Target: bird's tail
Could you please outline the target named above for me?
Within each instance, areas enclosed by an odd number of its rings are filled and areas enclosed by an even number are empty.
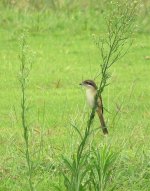
[[[97,112],[97,113],[99,117],[101,125],[102,130],[105,135],[108,134],[108,130],[106,126],[104,118],[102,113],[99,109]]]

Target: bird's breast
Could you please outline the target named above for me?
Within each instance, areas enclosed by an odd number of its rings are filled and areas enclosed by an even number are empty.
[[[86,92],[87,101],[90,107],[93,108],[95,103],[95,99],[96,91],[90,90],[92,89],[87,89]]]

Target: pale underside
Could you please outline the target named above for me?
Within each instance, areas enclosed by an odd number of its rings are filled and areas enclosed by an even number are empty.
[[[91,88],[87,88],[86,91],[86,95],[88,104],[92,109],[94,107],[95,103],[95,98],[97,91],[95,89]],[[101,101],[99,97],[98,100],[98,106],[101,106]]]

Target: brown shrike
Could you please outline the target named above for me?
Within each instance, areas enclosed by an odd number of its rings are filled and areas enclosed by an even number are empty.
[[[95,99],[97,98],[95,98],[98,92],[97,91],[97,87],[94,81],[90,80],[86,80],[81,83],[79,84],[83,86],[84,86],[86,90],[86,94],[87,100],[88,103],[91,108],[95,107],[95,103],[97,106],[96,107],[96,111],[99,117],[101,125],[102,130],[104,134],[108,134],[108,131],[104,120],[103,113],[103,106],[101,94],[98,98],[97,101],[97,103],[94,102],[96,101]]]

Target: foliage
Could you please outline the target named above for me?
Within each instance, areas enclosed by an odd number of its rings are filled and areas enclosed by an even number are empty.
[[[95,105],[92,109],[84,134],[77,148],[77,152],[76,156],[74,156],[72,161],[68,161],[65,157],[64,162],[70,174],[68,176],[64,175],[66,189],[69,191],[73,190],[74,191],[78,191],[87,190],[87,187],[90,187],[91,179],[95,190],[105,191],[111,175],[111,171],[106,168],[111,165],[111,161],[113,161],[113,155],[107,153],[107,149],[104,149],[99,155],[99,151],[94,151],[93,159],[90,162],[94,161],[92,169],[93,169],[91,173],[89,169],[89,165],[86,165],[89,158],[90,150],[86,150],[87,144],[87,140],[89,139],[91,132],[91,128],[95,114],[97,106],[97,100],[108,84],[107,83],[109,76],[108,71],[111,66],[123,56],[125,55],[124,51],[124,47],[128,42],[129,37],[130,39],[130,30],[132,30],[133,20],[135,13],[135,5],[132,6],[126,2],[125,3],[115,4],[115,7],[111,7],[110,15],[106,18],[108,35],[103,38],[100,45],[101,56],[102,58],[102,63],[100,66],[101,74],[101,78],[100,82],[98,86],[98,92],[95,98]],[[93,177],[87,181],[85,177],[92,173]],[[78,133],[81,135],[80,131],[76,128]],[[95,174],[94,170],[95,168],[97,172]]]
[[[18,84],[18,68],[20,65],[20,59],[18,59],[18,38],[24,29],[28,29],[29,33],[28,44],[37,52],[36,61],[30,74],[30,83],[27,82],[26,94],[31,102],[32,107],[26,112],[27,116],[27,124],[32,121],[32,125],[29,129],[29,147],[32,164],[32,180],[37,191],[56,191],[56,188],[62,191],[65,190],[64,185],[64,179],[62,173],[72,182],[74,181],[68,168],[67,164],[62,162],[62,154],[72,165],[72,161],[76,161],[76,151],[84,135],[84,131],[87,126],[87,115],[88,109],[84,107],[84,94],[78,85],[82,78],[93,78],[97,73],[101,75],[99,64],[95,63],[102,63],[98,56],[102,53],[92,43],[92,34],[108,37],[104,25],[104,20],[102,16],[106,12],[105,5],[100,1],[98,3],[94,0],[90,4],[77,2],[80,6],[75,3],[75,7],[70,9],[69,14],[64,8],[55,10],[28,7],[24,7],[21,0],[19,5],[0,6],[1,11],[0,30],[0,56],[1,60],[0,69],[1,73],[0,78],[0,104],[1,108],[0,115],[0,181],[0,190],[4,191],[29,190],[28,177],[28,168],[25,156],[25,143],[22,134],[20,111],[20,84]],[[111,155],[114,159],[107,163],[108,178],[106,182],[106,191],[114,187],[115,191],[146,191],[150,190],[149,177],[150,179],[150,155],[149,150],[150,146],[149,111],[149,94],[150,96],[149,75],[149,53],[150,45],[148,17],[149,12],[145,13],[145,8],[142,3],[138,11],[138,30],[134,31],[134,42],[129,51],[128,55],[119,60],[119,64],[115,64],[110,70],[112,76],[110,80],[111,84],[103,93],[104,104],[112,113],[105,113],[107,122],[110,126],[109,130],[110,134],[107,138],[102,136],[94,127],[98,127],[99,123],[96,117],[93,122],[89,137],[86,142],[86,146],[82,155],[88,154],[87,159],[80,162],[80,172],[84,172],[88,166],[90,176],[84,176],[84,181],[78,178],[78,182],[82,181],[81,186],[88,189],[95,184],[99,180],[98,171],[101,176],[103,170],[91,172],[91,168],[96,164],[99,164],[99,169],[103,166],[101,161],[98,163],[98,154],[103,156],[103,152],[107,153],[104,158]],[[77,130],[72,131],[72,128],[69,123],[71,119],[78,128],[81,135],[77,134]],[[88,185],[89,177],[97,178]],[[109,152],[103,151],[106,144]],[[115,159],[116,153],[120,155]],[[91,143],[95,149],[91,149]],[[29,58],[28,52],[25,57]],[[147,1],[147,11],[149,2]],[[0,4],[5,1],[1,0]]]

